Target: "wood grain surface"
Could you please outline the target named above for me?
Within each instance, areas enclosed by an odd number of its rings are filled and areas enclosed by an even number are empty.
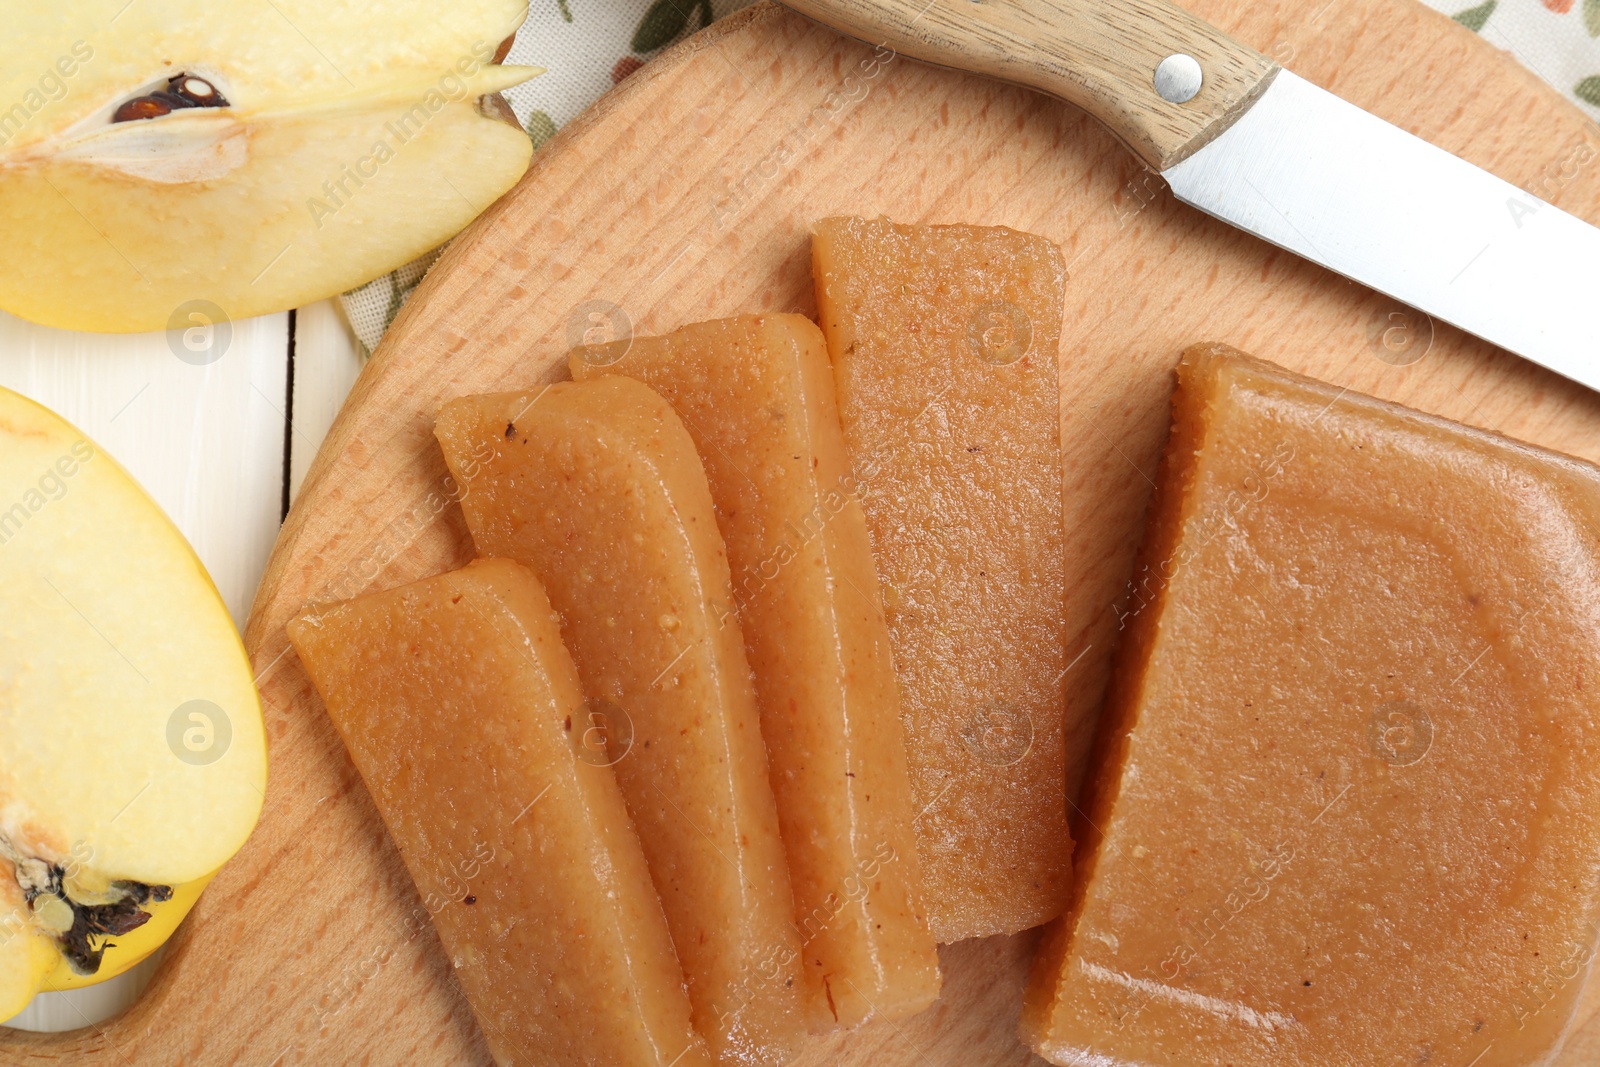
[[[311,470],[281,535],[246,634],[266,701],[273,768],[263,823],[184,925],[148,994],[120,1020],[67,1035],[0,1035],[0,1062],[8,1064],[485,1064],[486,1052],[430,926],[411,935],[422,904],[284,635],[284,622],[310,602],[396,584],[465,562],[471,549],[430,425],[442,399],[556,379],[570,337],[624,318],[642,334],[739,311],[814,311],[807,240],[811,221],[835,213],[887,214],[899,220],[1007,224],[1057,239],[1071,265],[1062,357],[1073,669],[1067,675],[1072,751],[1084,751],[1114,642],[1117,601],[1126,581],[1166,424],[1172,369],[1183,346],[1201,339],[1223,340],[1327,380],[1593,459],[1600,459],[1600,397],[1474,341],[1176,204],[1111,135],[1080,113],[1036,94],[917,64],[849,41],[779,8],[763,4],[722,22],[642,70],[538,153],[526,179],[453,245],[365,369]],[[1194,10],[1311,79],[1579,214],[1600,221],[1600,132],[1508,58],[1435,13],[1385,0],[1337,0],[1320,8],[1284,0],[1199,0]],[[817,1040],[801,1065],[978,1067],[1036,1063],[1013,1034],[1033,934],[945,948],[946,996],[918,1019]],[[1562,1064],[1600,1062],[1594,984]]]

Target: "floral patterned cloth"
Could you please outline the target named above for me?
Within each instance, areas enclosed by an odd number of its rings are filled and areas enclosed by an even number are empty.
[[[1424,0],[1431,6],[1454,16],[1456,20],[1514,56],[1535,73],[1580,104],[1591,117],[1600,117],[1600,0],[1484,0],[1480,3],[1460,0]]]
[[[506,62],[546,67],[548,72],[506,93],[536,148],[585,108],[669,44],[752,2],[747,0],[535,0]],[[1600,0],[1424,0],[1511,54],[1598,119],[1600,115]],[[343,295],[341,301],[356,335],[369,352],[438,255],[437,250],[402,269]]]

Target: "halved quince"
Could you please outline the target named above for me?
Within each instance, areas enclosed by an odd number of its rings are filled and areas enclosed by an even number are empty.
[[[247,658],[222,600],[183,536],[119,465],[62,418],[15,393],[0,388],[0,1021],[20,1011],[36,992],[102,981],[141,961],[170,936],[214,873],[242,846],[255,824],[265,795],[266,745],[261,708]]]
[[[371,280],[447,240],[515,183],[528,166],[532,144],[495,94],[539,71],[495,64],[497,50],[526,17],[524,0],[77,0],[16,5],[0,38],[0,226],[9,247],[0,264],[0,307],[46,325],[113,333],[192,326],[184,309],[206,302],[205,317],[240,318],[299,306]]]

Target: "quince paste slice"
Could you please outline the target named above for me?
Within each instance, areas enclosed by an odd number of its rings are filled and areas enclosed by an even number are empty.
[[[843,427],[875,552],[899,683],[917,831],[932,930],[940,942],[1018,931],[1056,918],[1067,901],[1073,844],[1067,822],[1064,676],[1066,671],[1065,542],[1057,359],[1065,273],[1059,251],[1044,238],[1000,227],[898,225],[888,221],[836,218],[818,223],[813,242],[817,304],[836,378]]]
[[[783,837],[787,849],[807,972],[822,985],[835,1022],[850,1027],[873,1015],[896,1018],[919,1013],[937,997],[941,983],[936,949],[925,915],[897,689],[864,516],[845,452],[825,339],[813,322],[796,314],[747,316],[694,324],[669,334],[577,348],[568,360],[576,380],[618,373],[644,381],[670,402],[699,448],[727,549],[738,613],[755,679]]]
[[[703,468],[679,419],[662,398],[632,378],[610,377],[588,382],[555,384],[538,391],[462,398],[444,406],[435,430],[462,493],[461,503],[479,553],[525,561],[543,578],[589,699],[585,725],[603,741],[594,758],[612,763],[640,837],[686,975],[695,1024],[720,1063],[780,1065],[791,1059],[809,1028],[793,900],[752,682],[723,546]]]
[[[684,983],[639,843],[611,770],[585,758],[582,690],[548,601],[533,574],[510,560],[479,560],[458,571],[339,604],[290,623],[289,633],[411,873],[498,1063],[582,1067],[707,1067],[704,1043],[692,1032]]]
[[[1594,950],[1600,882],[1600,471],[1585,463],[1311,380],[1218,346],[1190,350],[1179,369],[1171,433],[1109,702],[1076,898],[1039,957],[1022,1019],[1023,1035],[1052,1063],[1107,1067],[1322,1067],[1326,1065],[1425,1064],[1500,1067],[1548,1062],[1569,1023]]]

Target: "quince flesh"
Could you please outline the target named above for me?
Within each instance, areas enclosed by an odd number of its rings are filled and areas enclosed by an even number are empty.
[[[37,992],[102,982],[141,961],[169,938],[215,872],[245,841],[260,815],[266,778],[266,736],[252,671],[222,600],[182,535],[124,470],[68,422],[16,393],[0,389],[0,767],[0,1021],[19,1012]]]
[[[298,306],[370,281],[449,239],[516,182],[528,166],[532,144],[495,94],[539,72],[537,68],[495,65],[496,49],[524,21],[527,0],[274,0],[270,3],[184,0],[79,0],[73,4],[18,4],[0,38],[0,226],[9,249],[0,266],[0,308],[45,325],[109,333],[188,327],[197,300],[206,321],[242,318]],[[122,106],[162,91],[182,73],[217,91],[227,106],[183,107],[154,118],[112,122]]]

